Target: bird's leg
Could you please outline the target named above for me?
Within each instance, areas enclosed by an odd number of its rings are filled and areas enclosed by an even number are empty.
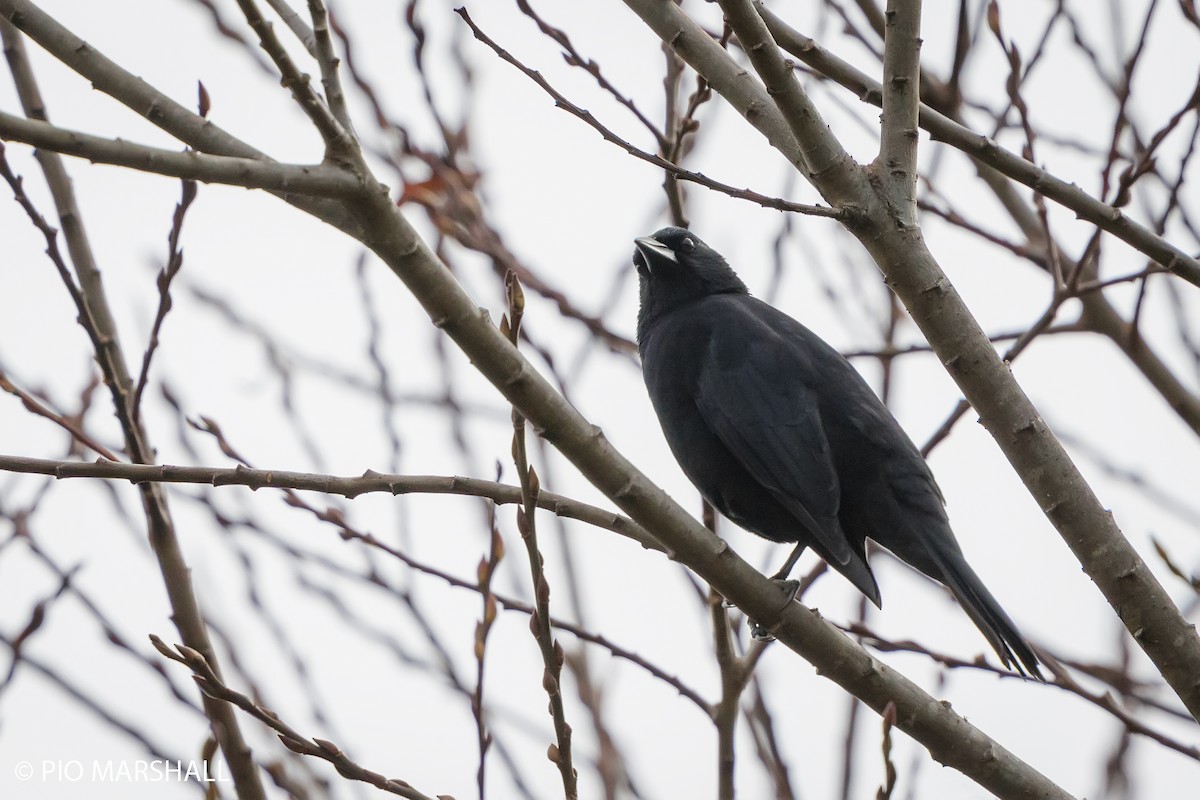
[[[797,580],[787,578],[803,553],[806,547],[805,543],[798,543],[792,551],[781,569],[770,579],[788,591],[789,602],[794,599],[801,583]]]
[[[792,551],[784,564],[776,574],[771,579],[777,582],[784,582],[787,578],[803,553],[806,547],[806,543],[798,543]]]
[[[803,543],[799,543],[792,551],[784,564],[770,579],[787,592],[789,603],[794,599],[801,583],[796,580],[789,580],[788,576],[801,556],[807,546]],[[753,620],[748,620],[752,637],[761,641],[769,641],[774,638],[765,627]]]

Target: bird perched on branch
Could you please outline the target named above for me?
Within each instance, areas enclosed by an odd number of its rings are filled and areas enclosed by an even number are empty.
[[[943,497],[923,456],[856,370],[832,347],[795,320],[753,296],[721,255],[685,229],[670,227],[635,241],[634,262],[641,280],[637,338],[645,383],[668,443],[682,469],[707,501],[736,524],[771,541],[798,543],[777,579],[784,580],[805,547],[811,547],[879,607],[880,591],[865,555],[865,539],[872,539],[921,572],[946,586],[1007,666],[1040,678],[1037,656],[967,562],[949,526]]]

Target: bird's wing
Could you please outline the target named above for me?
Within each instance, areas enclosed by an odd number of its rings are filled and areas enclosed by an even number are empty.
[[[718,334],[713,339],[699,380],[696,401],[703,418],[745,469],[795,516],[798,522],[838,563],[848,564],[854,554],[837,520],[840,497],[839,483],[822,426],[815,393],[800,380],[796,367],[787,356],[786,341],[767,339],[732,342]]]

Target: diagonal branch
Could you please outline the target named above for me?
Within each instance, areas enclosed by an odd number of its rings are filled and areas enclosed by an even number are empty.
[[[253,0],[238,0],[238,4],[251,27],[259,38],[260,45],[274,62],[281,75],[283,87],[289,90],[293,98],[309,118],[325,142],[328,157],[340,158],[352,151],[354,147],[351,136],[313,89],[308,75],[300,71],[274,32],[273,26],[262,16]]]
[[[796,78],[793,66],[782,58],[770,33],[751,0],[719,0],[727,22],[736,34],[756,71],[764,82],[767,100],[753,98],[747,107],[746,118],[752,121],[760,115],[767,117],[781,115],[797,144],[807,175],[818,190],[833,204],[843,204],[847,198],[861,198],[866,192],[865,177],[858,165],[832,133]],[[707,51],[714,49],[726,60],[730,56],[708,39]],[[709,75],[694,65],[700,74]],[[714,83],[713,88],[725,95]]]
[[[119,463],[120,457],[98,442],[83,429],[80,421],[56,412],[49,408],[45,404],[28,392],[12,383],[6,374],[0,369],[0,391],[6,392],[18,398],[29,412],[46,419],[67,431],[78,442],[86,446],[110,461]]]

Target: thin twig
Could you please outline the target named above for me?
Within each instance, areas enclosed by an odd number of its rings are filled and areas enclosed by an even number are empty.
[[[885,777],[883,785],[877,791],[875,800],[890,800],[896,784],[897,776],[895,765],[892,759],[892,732],[896,718],[896,709],[894,704],[888,704],[882,716],[882,736],[881,747],[885,771]]]
[[[490,588],[497,567],[504,556],[504,543],[496,524],[493,504],[489,510],[491,538],[488,554],[481,559],[477,569],[478,586],[482,601],[482,616],[475,629],[474,652],[477,667],[476,674],[476,685],[471,697],[471,708],[476,721],[477,743],[479,755],[479,765],[477,771],[478,800],[484,800],[486,783],[486,757],[493,740],[487,728],[484,710],[484,679],[488,637],[497,615],[497,600]]]
[[[560,770],[566,800],[574,800],[578,797],[577,774],[573,764],[572,729],[566,721],[562,690],[562,668],[565,661],[565,653],[560,643],[554,639],[550,619],[550,585],[545,573],[543,556],[538,547],[536,513],[541,486],[536,472],[527,460],[525,417],[514,407],[512,414],[513,429],[512,453],[521,486],[522,504],[517,510],[517,526],[526,549],[536,605],[536,609],[530,620],[530,629],[539,646],[544,668],[542,684],[549,698],[549,706],[557,742],[549,746],[548,757]],[[515,274],[509,271],[504,278],[508,310],[499,327],[515,347],[519,343],[525,304],[524,295]]]
[[[161,329],[173,304],[170,292],[170,284],[183,265],[183,254],[179,244],[182,232],[182,226],[188,209],[197,195],[196,183],[192,181],[182,180],[181,199],[174,211],[172,224],[168,238],[168,256],[166,264],[159,274],[156,282],[159,292],[159,304],[131,402],[131,416],[136,419],[140,416],[141,399],[147,382],[152,358],[159,345]]]
[[[157,636],[151,635],[150,640],[160,654],[189,668],[193,673],[193,679],[204,694],[216,700],[236,706],[275,731],[281,743],[293,752],[322,759],[332,764],[343,777],[370,784],[383,791],[413,800],[435,800],[401,779],[391,779],[363,767],[353,761],[335,744],[327,740],[316,738],[306,738],[282,720],[277,714],[244,695],[228,687],[199,652],[185,645],[169,646]]]
[[[51,475],[59,479],[88,477],[128,481],[135,484],[151,482],[207,484],[213,486],[239,485],[254,488],[313,491],[344,496],[349,499],[368,493],[417,494],[447,494],[488,498],[498,504],[522,503],[520,487],[479,479],[455,476],[387,475],[368,470],[360,476],[338,476],[243,467],[223,468],[133,464],[121,463],[61,461],[0,455],[0,471]],[[661,546],[649,533],[625,516],[543,490],[537,495],[538,507],[564,517],[578,520],[630,538],[648,549],[661,550]]]
[[[801,204],[760,194],[748,189],[740,189],[714,180],[700,173],[685,169],[660,156],[644,151],[620,137],[601,123],[588,111],[577,106],[552,87],[539,72],[526,66],[502,48],[476,25],[464,8],[455,10],[471,28],[476,38],[494,51],[501,59],[511,64],[532,80],[555,100],[556,106],[578,118],[593,128],[607,141],[620,147],[633,156],[671,173],[680,179],[690,181],[733,197],[750,201],[768,208],[816,216],[840,219],[844,215],[839,209],[822,206]]]
[[[535,23],[541,32],[559,45],[563,50],[563,58],[568,65],[579,68],[591,75],[599,86],[620,104],[628,109],[634,116],[657,140],[659,148],[664,151],[668,148],[668,139],[670,135],[670,126],[660,129],[639,109],[632,99],[621,92],[603,75],[600,65],[595,61],[582,55],[574,45],[565,31],[546,22],[531,6],[527,0],[516,0],[517,8]]]
[[[36,397],[12,383],[6,374],[0,369],[0,389],[20,399],[27,410],[52,422],[67,431],[75,440],[91,449],[111,462],[121,462],[120,458],[110,450],[91,437],[81,426],[80,422],[56,412],[47,407]]]

